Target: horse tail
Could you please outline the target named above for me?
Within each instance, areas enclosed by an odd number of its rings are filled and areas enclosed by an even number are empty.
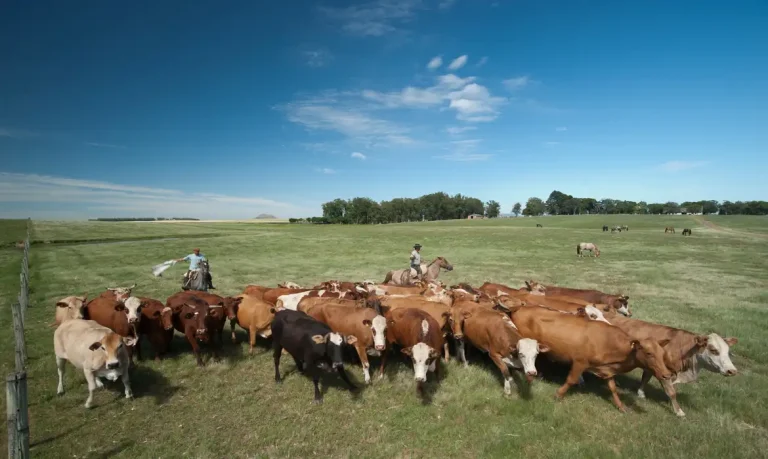
[[[389,271],[386,275],[385,279],[384,279],[383,283],[386,284],[390,281],[392,280],[393,272],[394,271]]]

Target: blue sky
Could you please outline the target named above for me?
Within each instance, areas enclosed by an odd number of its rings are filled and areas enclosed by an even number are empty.
[[[77,218],[104,216],[193,216],[203,218],[248,218],[265,211],[282,217],[320,215],[320,203],[339,197],[367,196],[379,200],[443,191],[500,201],[504,211],[534,195],[545,199],[554,188],[576,196],[654,201],[706,199],[731,200],[768,199],[765,171],[768,164],[768,3],[761,1],[631,1],[377,0],[371,1],[169,2],[8,2],[0,20],[0,217]]]

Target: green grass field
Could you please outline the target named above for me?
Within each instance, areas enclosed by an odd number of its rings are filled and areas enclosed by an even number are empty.
[[[370,226],[256,225],[229,223],[76,223],[34,222],[31,255],[32,304],[27,321],[32,457],[508,457],[767,457],[768,444],[768,355],[762,341],[768,329],[768,238],[768,219],[761,217],[707,217],[716,226],[705,226],[698,217],[625,216],[585,216],[463,221]],[[354,395],[344,390],[336,376],[330,376],[324,405],[312,405],[312,382],[295,372],[292,358],[282,358],[283,385],[275,386],[269,341],[258,340],[259,352],[248,357],[246,332],[239,330],[239,345],[226,342],[223,361],[198,369],[184,339],[177,334],[172,355],[160,363],[145,359],[131,374],[136,400],[123,400],[120,381],[95,394],[93,410],[84,410],[87,387],[83,375],[68,365],[65,396],[58,397],[51,323],[56,299],[73,294],[97,294],[107,286],[137,283],[135,294],[164,300],[178,289],[183,266],[176,266],[157,279],[150,274],[151,265],[187,254],[196,245],[209,257],[218,294],[237,294],[249,283],[272,285],[288,279],[306,285],[330,279],[383,279],[387,270],[406,266],[411,245],[421,242],[423,258],[446,257],[456,269],[440,276],[445,283],[495,281],[518,287],[526,279],[628,294],[635,317],[701,332],[713,331],[740,339],[731,356],[740,373],[729,379],[705,371],[698,382],[677,387],[686,419],[677,419],[656,379],[649,385],[646,401],[635,397],[639,369],[616,380],[630,412],[622,415],[612,404],[606,384],[587,374],[585,388],[573,388],[561,403],[553,400],[554,391],[563,382],[567,369],[538,361],[545,378],[505,398],[499,373],[486,356],[475,350],[468,352],[469,370],[451,360],[439,384],[431,384],[427,402],[416,396],[412,368],[405,359],[391,359],[386,377]],[[5,330],[0,341],[3,374],[12,372],[13,359],[9,304],[18,289],[19,249],[0,248],[0,314]],[[593,241],[601,248],[601,258],[576,258],[575,244]],[[7,242],[23,238],[23,224],[1,221]],[[347,367],[354,381],[362,385],[362,373],[355,357]],[[602,233],[601,225],[628,224],[630,232]],[[683,227],[693,228],[693,237],[680,236]],[[678,234],[663,234],[667,225],[675,226]]]

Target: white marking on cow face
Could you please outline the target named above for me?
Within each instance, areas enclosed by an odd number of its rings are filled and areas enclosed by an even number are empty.
[[[623,304],[622,305],[618,310],[617,308],[617,312],[625,316],[629,316],[629,310],[627,305]]]
[[[329,334],[329,341],[334,344],[338,346],[342,345],[343,340],[342,336],[338,333],[333,332]]]
[[[415,378],[416,382],[425,382],[427,378],[427,371],[432,352],[432,348],[424,343],[418,343],[411,348],[410,349],[410,354],[413,362]]]
[[[529,338],[521,338],[517,344],[517,359],[522,363],[523,369],[529,382],[538,374],[535,366],[536,358],[539,352],[539,346],[537,341]]]
[[[381,351],[385,350],[386,342],[386,318],[380,315],[376,315],[373,319],[371,323],[371,328],[374,340],[374,346],[377,351]]]
[[[428,334],[429,330],[429,324],[427,320],[425,319],[424,318],[421,325],[423,336],[425,336]]]
[[[590,320],[601,321],[611,325],[610,322],[606,320],[602,311],[601,311],[593,305],[589,305],[585,306],[584,310]]]
[[[725,376],[731,376],[736,375],[738,371],[730,359],[729,352],[730,347],[726,340],[717,334],[713,333],[708,336],[707,346],[703,352],[699,354],[699,359],[702,364],[707,370],[721,374]],[[735,338],[730,338],[733,344],[737,344]]]
[[[141,317],[140,311],[141,305],[141,301],[136,297],[129,297],[124,303],[127,316],[129,323],[134,324],[138,323]]]
[[[518,330],[516,326],[512,321],[506,314],[502,314],[502,319],[505,324],[510,326],[516,330]]]

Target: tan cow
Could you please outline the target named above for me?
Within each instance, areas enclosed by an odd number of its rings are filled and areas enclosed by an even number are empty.
[[[593,304],[599,304],[604,305],[604,311],[608,311],[612,308],[621,314],[630,317],[632,315],[628,302],[629,296],[625,295],[611,295],[600,291],[594,290],[577,289],[540,284],[531,280],[525,281],[526,289],[536,294],[543,294],[547,296],[566,296],[578,298],[589,301]]]
[[[91,408],[94,389],[104,387],[99,378],[106,378],[115,382],[120,376],[124,385],[126,398],[133,398],[128,369],[130,360],[126,346],[134,346],[136,339],[132,338],[121,337],[110,329],[90,320],[70,320],[63,323],[55,330],[53,339],[59,379],[57,394],[64,394],[64,374],[65,362],[68,361],[77,368],[83,370],[88,385],[89,395],[85,404],[85,408]]]
[[[233,343],[237,343],[235,331],[235,323],[239,324],[241,328],[247,330],[249,334],[249,353],[253,354],[257,335],[266,338],[271,337],[271,324],[275,314],[276,310],[274,306],[255,296],[247,295],[243,294],[236,297],[241,299],[237,312],[237,316],[235,320],[230,320],[231,336]]]
[[[243,294],[262,299],[265,292],[274,288],[269,287],[254,285],[248,285],[244,290]]]
[[[443,334],[435,320],[427,312],[417,309],[409,308],[391,310],[385,313],[387,329],[386,330],[387,342],[391,344],[395,343],[401,346],[401,352],[412,358],[415,379],[417,383],[417,391],[423,392],[423,384],[427,378],[427,371],[433,372],[439,380],[440,365],[439,358],[440,354],[439,350],[444,344]],[[385,351],[382,355],[380,374],[383,374],[387,354]]]
[[[83,319],[83,310],[87,302],[88,293],[85,295],[80,297],[76,296],[69,296],[59,300],[56,304],[55,321],[53,326],[57,326],[68,320],[75,319]]]

